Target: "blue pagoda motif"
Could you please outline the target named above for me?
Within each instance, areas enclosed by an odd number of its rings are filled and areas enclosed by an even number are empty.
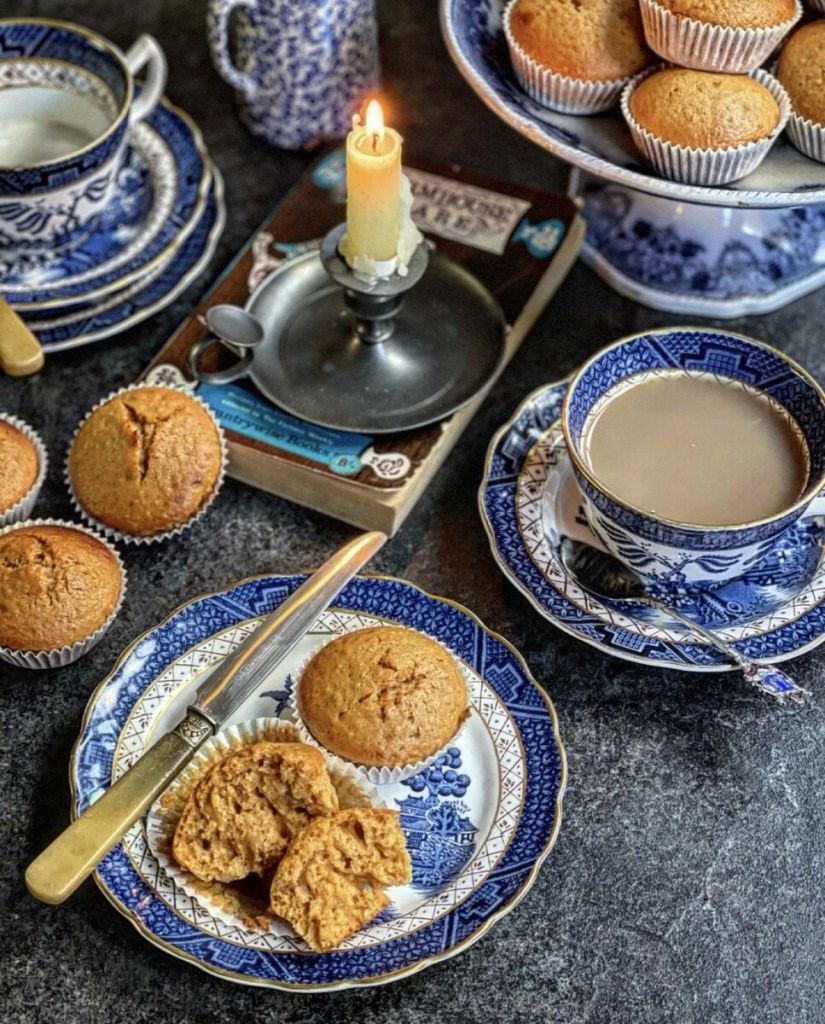
[[[427,895],[435,895],[455,878],[474,853],[477,828],[467,816],[469,809],[463,801],[454,798],[463,796],[470,784],[470,776],[456,771],[462,765],[459,748],[451,747],[428,768],[402,783],[421,795],[413,795],[398,801],[401,826],[405,834],[412,865],[412,887]]]

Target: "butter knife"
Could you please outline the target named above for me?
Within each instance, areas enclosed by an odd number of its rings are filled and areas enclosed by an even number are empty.
[[[59,904],[72,894],[116,843],[186,765],[199,747],[238,709],[267,675],[274,670],[348,581],[367,563],[388,538],[381,532],[364,533],[338,551],[290,595],[198,688],[195,699],[178,725],[163,735],[132,767],[45,849],[29,866],[25,874],[26,887],[33,896],[46,903]]]

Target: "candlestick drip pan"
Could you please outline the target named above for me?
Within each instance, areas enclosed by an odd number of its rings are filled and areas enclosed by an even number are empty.
[[[375,434],[416,428],[445,418],[478,395],[498,374],[505,356],[505,322],[499,305],[475,277],[447,258],[431,251],[426,271],[408,292],[403,278],[397,283],[398,301],[391,304],[394,328],[389,336],[367,336],[353,308],[353,301],[369,300],[370,288],[362,285],[356,294],[334,281],[319,252],[310,252],[287,261],[270,275],[252,295],[246,307],[264,326],[264,338],[255,349],[247,373],[261,392],[280,408],[309,422],[336,429]],[[388,287],[382,280],[374,291],[379,305]]]

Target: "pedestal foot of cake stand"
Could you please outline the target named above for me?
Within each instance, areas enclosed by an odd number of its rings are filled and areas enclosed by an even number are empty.
[[[773,311],[825,284],[825,204],[775,209],[707,206],[660,197],[597,178],[573,168],[570,179],[570,194],[582,198],[589,233],[581,257],[616,291],[652,308],[721,319]]]

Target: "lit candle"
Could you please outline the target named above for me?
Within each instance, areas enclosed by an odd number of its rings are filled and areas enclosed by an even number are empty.
[[[353,120],[353,130],[348,134],[346,146],[347,190],[347,232],[341,244],[342,255],[352,267],[362,259],[379,264],[395,260],[398,248],[401,178],[401,138],[395,130],[384,127],[381,106],[373,99],[367,108],[366,124],[362,125],[357,115]]]

